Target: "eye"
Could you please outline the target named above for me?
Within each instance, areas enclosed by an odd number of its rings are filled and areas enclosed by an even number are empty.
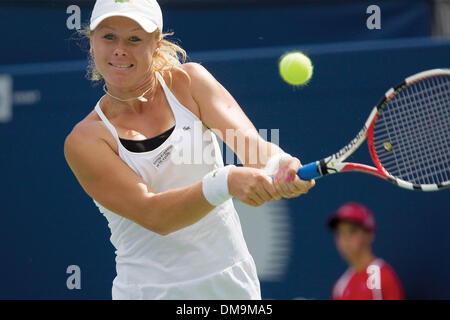
[[[128,39],[133,42],[137,42],[141,41],[141,39],[135,36],[133,36]]]
[[[103,37],[108,40],[113,40],[114,39],[114,35],[112,34],[107,34]]]

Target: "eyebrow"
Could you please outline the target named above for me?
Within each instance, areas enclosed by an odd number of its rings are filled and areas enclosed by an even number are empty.
[[[109,29],[110,29],[114,31],[116,31],[116,29],[108,26],[103,26],[100,28],[106,29],[104,28]],[[128,31],[130,31],[130,32],[134,31],[138,31],[143,29],[142,28],[138,28],[140,27],[136,28]]]

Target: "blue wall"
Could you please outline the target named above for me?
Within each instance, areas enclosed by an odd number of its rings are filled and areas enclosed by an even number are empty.
[[[66,163],[63,154],[63,141],[73,126],[91,111],[102,93],[100,87],[92,87],[84,77],[85,61],[67,61],[8,66],[0,66],[0,73],[13,76],[15,94],[32,90],[40,91],[40,99],[35,104],[14,106],[12,121],[0,124],[2,182],[1,186],[0,263],[0,299],[109,299],[114,273],[114,249],[110,243],[107,222],[81,188]],[[210,38],[195,40],[191,35],[194,25],[176,28],[178,37],[187,36],[186,44],[198,51],[190,51],[191,59],[202,63],[235,97],[257,128],[280,128],[280,145],[288,152],[299,156],[304,163],[327,155],[340,147],[356,134],[369,111],[389,87],[397,83],[410,74],[435,67],[450,67],[450,41],[412,37],[426,33],[427,23],[418,32],[408,22],[422,20],[394,19],[378,37],[356,28],[353,36],[344,37],[346,28],[338,29],[325,40],[319,41],[329,29],[323,28],[316,39],[306,31],[299,30],[308,41],[294,35],[279,39],[265,28],[265,42],[258,45],[250,34],[244,34],[234,45]],[[350,200],[361,201],[374,210],[379,228],[374,247],[375,252],[395,268],[404,285],[407,298],[450,298],[450,258],[447,253],[450,246],[449,228],[449,190],[435,193],[422,193],[407,191],[370,176],[358,174],[347,174],[320,180],[307,196],[288,201],[293,234],[291,258],[286,272],[278,282],[262,282],[263,298],[292,299],[296,297],[328,299],[332,284],[345,269],[345,265],[336,252],[331,234],[323,227],[326,217],[343,202]],[[79,53],[65,57],[65,39],[46,47],[55,34],[44,26],[55,22],[51,12],[44,11],[51,19],[44,19],[39,34],[43,44],[39,45],[35,34],[23,33],[33,46],[19,45],[0,53],[5,60],[14,63],[74,59]],[[294,89],[282,82],[278,75],[277,62],[280,55],[291,49],[302,49],[313,59],[315,73],[312,81],[305,87]],[[68,290],[66,286],[66,267],[75,264],[82,269],[82,290]],[[411,17],[428,14],[423,2],[413,1]],[[363,162],[369,160],[366,151],[362,148],[355,157]],[[218,50],[206,51],[205,41],[210,41]],[[167,21],[182,19],[180,12],[168,16]],[[409,16],[404,9],[391,11],[403,17]],[[290,14],[284,8],[278,8],[280,17]],[[223,32],[223,39],[230,41],[231,33]],[[1,8],[0,13],[6,18],[12,15]],[[257,47],[239,50],[228,50],[234,47]],[[348,42],[321,43],[332,40],[344,40]],[[387,40],[390,35],[404,38]],[[63,13],[59,23],[66,23]],[[243,39],[250,39],[246,46]]]
[[[101,94],[100,88],[92,88],[83,77],[84,71],[58,72],[62,65],[56,65],[39,75],[4,69],[14,75],[14,90],[40,90],[41,101],[31,106],[15,106],[12,122],[0,124],[0,134],[3,151],[0,157],[2,172],[2,193],[0,247],[2,253],[0,298],[109,298],[111,282],[114,276],[114,257],[106,222],[74,178],[63,157],[63,141],[73,126],[90,111]],[[336,45],[297,47],[310,54],[315,66],[315,76],[308,86],[295,90],[282,82],[277,73],[277,59],[287,48],[271,48],[263,58],[251,59],[244,54],[242,59],[222,60],[217,52],[209,61],[200,54],[191,57],[200,60],[233,95],[258,128],[280,128],[280,144],[286,151],[299,156],[305,162],[324,156],[340,147],[356,133],[370,110],[387,88],[413,73],[434,67],[449,67],[450,42],[439,42],[421,39],[372,43],[370,48],[357,43]],[[296,297],[326,299],[333,282],[345,267],[335,250],[331,235],[324,229],[324,219],[338,206],[348,200],[360,201],[371,207],[376,214],[379,229],[374,251],[394,266],[405,286],[407,298],[449,298],[450,278],[446,271],[450,268],[448,227],[450,223],[448,208],[449,198],[448,190],[436,193],[420,193],[403,190],[373,177],[359,174],[349,174],[320,180],[308,196],[289,201],[294,233],[292,257],[283,281],[262,283],[263,297],[290,299]],[[79,291],[67,291],[65,269],[72,264],[80,265],[82,271],[83,289]],[[362,151],[357,159],[369,161]]]
[[[250,6],[222,6],[178,7],[162,6],[164,17],[164,31],[175,31],[174,38],[189,52],[200,50],[261,47],[277,45],[288,45],[302,43],[313,43],[425,36],[430,35],[430,23],[431,11],[427,0],[409,0],[381,1],[377,3],[380,7],[382,15],[382,30],[367,30],[366,25],[366,8],[375,2],[368,0],[333,1],[303,4],[278,5]],[[78,37],[75,31],[66,29],[66,21],[69,16],[66,12],[67,4],[55,2],[51,6],[25,5],[17,5],[0,6],[0,28],[9,32],[2,32],[2,41],[6,48],[0,52],[0,64],[51,61],[62,61],[85,58],[87,51],[81,50],[74,40]],[[90,19],[91,7],[81,4],[81,23],[86,24]]]

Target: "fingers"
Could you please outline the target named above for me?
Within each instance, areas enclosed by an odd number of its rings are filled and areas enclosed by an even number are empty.
[[[247,198],[247,199],[241,201],[251,206],[256,207],[260,206],[262,204],[252,199]]]
[[[251,191],[247,196],[256,203],[260,205],[266,202],[268,202],[274,199],[276,200],[280,200],[281,196],[274,187],[272,179],[264,174],[260,174],[256,179],[256,185],[252,186]]]
[[[278,171],[273,178],[268,176],[263,170],[247,168],[233,171],[235,173],[230,180],[230,193],[243,202],[252,206],[259,206],[267,202],[274,200],[279,200],[282,198],[292,198],[297,197],[308,192],[310,188],[314,186],[315,182],[313,180],[309,181],[302,181],[297,175],[298,166],[301,166],[299,160],[294,158]]]
[[[309,190],[311,188],[315,185],[315,180],[306,181],[302,180],[297,176],[296,177],[292,183],[294,186],[295,191],[293,192],[297,194],[297,196],[301,194],[306,194]]]
[[[300,160],[294,157],[293,157],[280,160],[279,169],[273,178],[267,176],[266,174],[254,172],[250,179],[251,183],[244,188],[245,192],[245,202],[253,206],[259,206],[274,199],[279,200],[282,198],[294,198],[307,193],[315,184],[315,180],[307,181],[301,180],[297,175],[298,170],[301,166]]]
[[[315,184],[315,180],[307,181],[301,180],[296,174],[298,169],[290,167],[281,168],[274,178],[274,187],[282,197],[287,198],[292,198],[300,196],[302,194],[306,194]]]
[[[275,200],[279,200],[283,197],[281,195],[276,189],[272,178],[267,176],[264,176],[264,181],[262,185],[262,186],[267,193],[270,197],[270,200],[275,199]]]
[[[293,182],[292,184],[291,179],[295,181],[295,177],[294,179],[291,178],[292,174],[288,168],[282,168],[274,178],[274,185],[276,189],[280,194],[282,197],[286,198],[290,198],[294,196],[297,192],[297,187]]]
[[[247,198],[252,201],[257,205],[261,205],[266,202],[271,200],[265,200],[267,199],[267,195],[264,193],[260,191],[255,190],[247,194]]]
[[[264,170],[252,168],[246,168],[237,168],[230,170],[228,183],[229,187],[229,191],[232,196],[245,203],[252,206],[259,206],[274,199],[279,200],[282,198],[275,188],[271,177],[267,176]]]

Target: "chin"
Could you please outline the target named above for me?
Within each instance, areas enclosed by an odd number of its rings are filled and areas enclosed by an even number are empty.
[[[129,75],[110,75],[105,78],[105,81],[111,85],[115,86],[116,87],[123,87],[123,88],[132,86],[133,83],[135,83],[135,78]]]

